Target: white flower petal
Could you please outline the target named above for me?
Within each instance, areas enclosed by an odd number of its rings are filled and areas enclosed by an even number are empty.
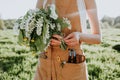
[[[51,12],[50,17],[54,19],[55,21],[58,17],[58,16],[55,10],[56,10],[55,5],[53,4],[51,4],[50,8]]]

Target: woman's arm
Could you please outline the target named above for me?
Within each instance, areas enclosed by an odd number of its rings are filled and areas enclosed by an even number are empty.
[[[46,0],[37,0],[36,8],[40,8],[39,9],[43,8],[44,2]],[[51,41],[50,45],[54,45],[57,46],[61,44],[62,43],[58,40],[52,39],[51,39],[50,43]],[[57,37],[55,38],[60,39],[62,37],[58,35],[53,35],[53,37]],[[52,2],[52,0],[47,0],[46,4],[51,4]]]
[[[85,42],[91,44],[99,44],[101,41],[101,35],[99,23],[97,14],[97,10],[95,0],[85,0],[85,3],[87,11],[88,16],[90,23],[91,30],[92,34],[87,34],[81,33],[80,36],[80,41]]]
[[[67,44],[67,45],[72,46],[76,46],[74,45],[79,44],[79,40],[80,42],[84,42],[90,44],[99,44],[101,41],[101,35],[99,23],[97,13],[96,5],[95,0],[84,0],[85,2],[86,7],[88,16],[89,18],[91,28],[91,32],[93,33],[90,34],[86,33],[74,32],[70,34],[64,39]]]

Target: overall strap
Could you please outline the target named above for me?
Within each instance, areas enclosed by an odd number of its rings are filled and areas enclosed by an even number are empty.
[[[87,29],[86,20],[87,19],[86,12],[86,8],[84,0],[77,0],[77,4],[80,17],[80,22],[81,20],[80,24],[81,22],[82,31],[83,33],[87,33]],[[45,8],[47,1],[48,0],[44,0],[43,4],[43,8]],[[51,4],[55,4],[55,0],[52,0]],[[77,14],[77,13],[76,12],[76,14]]]
[[[86,14],[86,8],[84,0],[77,0],[77,4],[80,17],[80,19],[81,23],[80,21],[82,30],[83,33],[87,33],[87,29],[86,20],[87,19]]]

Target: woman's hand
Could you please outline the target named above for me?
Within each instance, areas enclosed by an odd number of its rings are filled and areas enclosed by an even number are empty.
[[[80,36],[80,32],[74,32],[68,35],[68,36],[64,38],[64,40],[67,45],[72,47],[78,45],[79,44]]]
[[[80,36],[80,32],[74,32],[68,35],[68,36],[64,38],[64,40],[67,45],[73,47],[71,46],[75,46],[79,44]],[[61,42],[62,36],[56,34],[52,36],[54,38],[51,39],[51,43],[49,43],[53,46],[60,46]]]
[[[51,40],[50,45],[55,46],[60,46],[62,37],[59,35],[55,34],[51,37],[53,37]]]

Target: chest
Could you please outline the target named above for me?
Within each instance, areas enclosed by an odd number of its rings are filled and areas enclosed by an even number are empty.
[[[56,6],[57,12],[59,15],[60,16],[64,16],[78,11],[77,2],[77,0],[56,0],[55,4]]]
[[[79,14],[76,14],[71,16],[71,14],[77,13],[81,10],[77,10],[79,9],[78,6],[78,0],[55,0],[56,9],[57,13],[59,16],[60,17],[65,17],[69,18],[70,22],[71,20],[72,29],[70,30],[64,30],[63,32],[67,34],[72,33],[70,32],[80,31],[80,33],[82,29],[81,26],[81,19]],[[83,5],[81,1],[82,1],[84,0],[80,0],[79,4],[80,2],[80,8],[82,6],[83,8],[82,4]],[[50,0],[48,0],[47,4],[51,4],[52,3],[48,1]]]

